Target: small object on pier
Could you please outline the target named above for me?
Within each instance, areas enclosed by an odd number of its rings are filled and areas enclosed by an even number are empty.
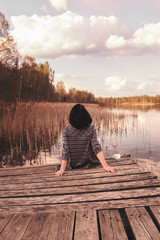
[[[112,158],[115,159],[120,159],[121,157],[121,155],[119,154],[116,154],[112,155]]]

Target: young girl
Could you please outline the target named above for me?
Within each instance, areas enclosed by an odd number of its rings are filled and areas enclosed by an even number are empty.
[[[115,173],[116,169],[112,167],[109,167],[105,160],[101,147],[101,146],[97,140],[97,136],[95,127],[91,124],[92,120],[90,115],[83,105],[77,103],[71,110],[69,118],[70,125],[64,128],[63,135],[63,140],[62,161],[60,170],[55,173],[55,176],[58,177],[62,176],[66,169],[66,165],[71,169],[92,167],[96,165],[101,164],[105,171]]]

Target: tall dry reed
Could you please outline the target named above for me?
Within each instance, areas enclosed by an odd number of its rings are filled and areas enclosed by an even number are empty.
[[[51,152],[51,147],[57,144],[60,136],[61,136],[64,126],[69,125],[68,119],[69,113],[71,109],[74,104],[70,103],[34,103],[30,102],[26,103],[22,102],[18,102],[16,106],[12,104],[13,105],[6,105],[1,106],[0,117],[0,153],[1,165],[4,164],[4,158],[7,165],[7,161],[12,165],[23,165],[25,157],[26,156],[31,159],[34,158],[39,151],[46,151]],[[107,134],[122,134],[122,132],[127,131],[127,127],[126,122],[127,115],[115,113],[106,109],[107,108],[102,108],[97,105],[85,104],[85,106],[90,113],[93,119],[93,123],[97,129],[98,134],[103,140],[103,136]]]

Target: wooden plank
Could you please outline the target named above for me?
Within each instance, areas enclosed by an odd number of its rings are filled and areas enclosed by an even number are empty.
[[[88,202],[68,203],[64,204],[58,203],[60,204],[50,204],[48,205],[44,203],[37,205],[26,205],[18,206],[14,205],[6,206],[0,206],[0,213],[2,213],[6,212],[10,213],[21,212],[19,213],[28,212],[32,212],[30,213],[37,212],[53,212],[61,210],[62,211],[77,210],[96,209],[94,210],[107,209],[117,209],[121,208],[145,206],[150,206],[159,205],[160,201],[160,197],[158,196],[153,196],[149,197],[145,197],[126,199],[117,199],[105,201]]]
[[[12,182],[15,184],[20,183],[38,182],[49,181],[53,181],[53,177],[54,179],[54,181],[62,181],[71,180],[87,179],[98,177],[111,176],[118,175],[116,176],[125,175],[136,173],[142,173],[151,172],[148,170],[143,170],[139,168],[134,168],[136,169],[130,169],[126,170],[120,169],[115,173],[109,173],[104,171],[104,170],[99,172],[95,172],[87,174],[72,175],[65,175],[64,173],[63,177],[57,178],[58,177],[54,177],[54,173],[53,172],[50,176],[44,175],[42,176],[44,177],[29,177],[25,175],[26,176],[18,176],[15,178],[11,176],[7,177],[1,179],[0,184],[8,184]]]
[[[76,216],[75,231],[74,240],[85,240],[83,239],[92,240],[99,240],[98,228],[97,217],[96,211],[90,210],[87,210],[83,211],[78,211],[76,212]]]
[[[151,240],[151,239],[146,229],[143,225],[139,218],[137,213],[136,208],[127,208],[129,209],[125,209],[130,225],[134,234],[136,240]]]
[[[21,175],[17,177],[16,176],[2,177],[0,180],[0,185],[7,185],[11,183],[18,184],[24,183],[43,182],[49,182],[54,180],[54,181],[58,182],[62,180],[63,181],[69,180],[72,179],[88,179],[93,178],[99,176],[99,177],[104,176],[118,176],[130,174],[134,174],[150,172],[149,170],[142,170],[137,167],[136,168],[126,169],[117,169],[117,172],[113,174],[109,174],[102,169],[101,171],[89,172],[86,174],[82,174],[82,173],[77,175],[73,174],[75,175],[70,174],[69,176],[64,173],[63,177],[57,178],[54,177],[54,173],[47,175],[40,176],[36,175],[32,176],[24,176],[22,177]],[[74,172],[75,171],[71,172],[74,173]]]
[[[160,181],[156,179],[146,179],[148,180],[132,181],[128,182],[108,183],[104,184],[99,183],[94,185],[89,185],[79,186],[77,189],[77,186],[61,187],[54,187],[46,188],[45,185],[37,191],[37,189],[31,189],[17,190],[5,191],[1,191],[1,193],[0,198],[11,197],[15,197],[22,196],[20,197],[31,196],[41,196],[54,195],[59,194],[57,195],[64,194],[73,194],[82,193],[101,192],[113,190],[132,189],[151,187],[155,186],[156,187],[160,186]]]
[[[154,224],[152,220],[148,214],[144,207],[140,208],[131,208],[125,209],[126,213],[132,229],[134,235],[136,239],[141,240],[152,240],[150,239],[159,240],[160,238],[160,234],[158,230]]]
[[[16,240],[20,240],[22,237],[27,228],[28,225],[31,220],[32,216],[32,214],[27,214],[28,213],[24,214],[15,214],[7,225],[1,233],[1,237],[5,240],[5,239]]]
[[[41,240],[47,239],[48,240],[68,240],[72,240],[73,231],[74,225],[75,212],[74,211],[68,212],[59,212],[58,210],[58,212],[50,214],[49,213],[49,217],[48,217],[44,227],[38,239]]]
[[[43,231],[45,224],[46,221],[49,214],[50,213],[35,213],[33,217],[28,226],[27,229],[24,234],[22,238],[21,239],[25,240],[32,239],[37,240],[39,237],[41,233],[41,231]]]
[[[6,226],[13,216],[13,214],[0,214],[0,234],[2,231]]]
[[[41,231],[38,239],[41,240],[47,240],[47,237],[49,233],[51,226],[51,225],[55,223],[55,218],[54,220],[55,216],[55,213],[48,213],[48,216],[45,222],[44,223],[44,227],[42,229],[42,231]]]
[[[160,234],[157,228],[151,218],[148,213],[144,207],[141,207],[137,208],[137,209],[139,213],[139,216],[144,226],[145,226],[151,237],[151,239],[155,239],[156,240],[160,239]]]
[[[11,190],[17,189],[36,188],[40,187],[43,185],[47,187],[52,186],[66,186],[86,185],[85,183],[89,184],[88,183],[88,181],[91,185],[95,180],[97,183],[97,178],[99,183],[100,182],[104,180],[102,179],[105,178],[107,182],[107,177],[108,179],[108,181],[114,182],[118,180],[119,182],[123,181],[120,179],[126,179],[130,178],[130,175],[134,175],[137,179],[140,178],[142,177],[140,176],[148,176],[148,178],[156,178],[156,176],[155,175],[148,172],[141,172],[138,170],[131,170],[133,171],[123,173],[119,172],[111,174],[105,173],[90,175],[91,176],[85,178],[84,176],[76,179],[72,179],[72,178],[67,179],[63,177],[59,178],[51,178],[47,179],[47,181],[43,179],[39,179],[35,181],[31,180],[33,179],[22,181],[20,183],[16,182],[13,182],[13,181],[7,184],[0,184],[0,190],[8,190],[13,189]]]
[[[100,225],[101,235],[101,239],[104,240],[119,240],[123,239],[124,240],[128,240],[128,238],[123,225],[120,215],[118,211],[119,210],[101,210],[99,211],[98,212]]]
[[[37,174],[31,174],[11,175],[0,176],[0,183],[6,182],[7,184],[7,181],[12,179],[13,180],[30,179],[50,178],[53,178],[55,171],[50,171],[52,172],[46,172],[48,173],[41,172]],[[68,171],[65,171],[64,175],[62,176],[68,177],[66,176],[83,175],[87,175],[95,173],[100,173],[105,172],[103,168],[101,166],[97,166],[99,167],[88,169],[80,169],[76,170],[76,169]],[[132,164],[132,165],[118,166],[116,168],[117,171],[120,172],[124,171],[126,172],[129,170],[134,169],[143,170],[141,171],[146,170],[140,167],[136,164]],[[149,172],[148,168],[147,171]]]
[[[0,176],[12,175],[29,174],[37,174],[42,172],[46,172],[50,171],[48,172],[55,171],[57,167],[57,166],[52,164],[52,165],[33,166],[28,167],[22,166],[24,167],[13,167],[5,168],[1,168]]]
[[[51,165],[47,166],[41,166],[27,167],[15,168],[17,167],[11,168],[2,168],[1,171],[0,176],[5,176],[24,175],[37,174],[41,174],[43,172],[48,173],[56,170],[56,166],[54,165]],[[119,159],[121,160],[116,160],[106,161],[108,162],[110,166],[121,166],[128,165],[137,164],[135,160],[129,159]],[[76,170],[79,171],[79,170],[80,169]]]
[[[156,222],[159,228],[160,228],[160,206],[150,206],[150,209],[156,220]],[[160,202],[159,203],[160,205]]]
[[[93,185],[99,183],[107,183],[122,182],[137,181],[147,179],[154,179],[155,177],[153,174],[149,173],[145,173],[141,174],[132,174],[125,176],[117,176],[113,175],[107,176],[107,174],[104,178],[86,179],[87,180],[83,179],[79,180],[52,182],[34,183],[18,184],[0,185],[0,190],[8,190],[27,189],[31,189],[35,188],[38,189],[42,188],[59,187],[75,186],[86,185]]]
[[[75,194],[62,195],[58,195],[31,197],[10,198],[1,198],[0,201],[1,206],[18,205],[29,205],[48,204],[70,203],[79,202],[83,202],[90,201],[88,202],[100,201],[104,201],[120,199],[145,197],[154,196],[160,196],[160,187],[155,187],[153,188],[149,187],[151,188],[141,189],[136,189],[117,191],[97,192],[93,193]]]

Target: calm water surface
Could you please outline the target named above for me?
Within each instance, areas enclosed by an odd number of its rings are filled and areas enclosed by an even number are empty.
[[[119,153],[130,153],[132,158],[133,157],[136,159],[138,163],[148,168],[153,172],[160,177],[160,129],[159,125],[160,119],[160,108],[152,108],[147,106],[144,108],[136,108],[128,110],[129,109],[115,109],[111,111],[115,111],[120,112],[130,115],[126,120],[127,132],[123,131],[123,133],[118,135],[114,134],[105,138],[103,149],[104,149],[105,155],[112,155],[115,151]],[[108,140],[107,149],[105,146]]]

